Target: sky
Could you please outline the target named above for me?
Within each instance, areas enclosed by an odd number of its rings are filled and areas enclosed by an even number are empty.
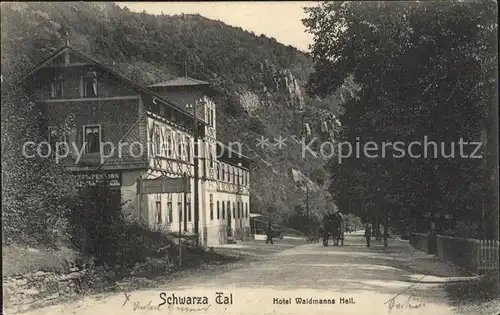
[[[303,51],[309,51],[308,45],[312,43],[312,35],[307,33],[301,19],[307,16],[303,11],[302,7],[315,6],[319,2],[305,1],[277,2],[221,2],[201,1],[199,2],[116,2],[121,7],[125,6],[134,12],[141,12],[145,11],[150,14],[161,14],[162,12],[166,15],[185,14],[199,14],[207,18],[215,20],[219,20],[229,25],[239,27],[248,31],[252,31],[258,36],[262,34],[268,37],[272,37],[282,44],[293,46]]]

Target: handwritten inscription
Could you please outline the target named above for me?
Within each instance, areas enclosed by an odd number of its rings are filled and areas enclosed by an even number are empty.
[[[205,307],[199,307],[195,308],[191,307],[177,307],[177,310],[183,312],[193,312],[202,311],[206,311],[212,306],[210,305],[209,305]]]
[[[416,309],[421,308],[425,306],[425,303],[411,303],[412,296],[410,295],[407,300],[402,301],[404,302],[397,302],[396,299],[404,293],[407,292],[411,292],[412,287],[413,287],[419,283],[426,276],[424,275],[418,279],[417,282],[414,283],[404,290],[389,300],[384,303],[388,308],[388,312],[390,313],[393,309],[398,309],[403,310]],[[401,301],[402,297],[400,300]]]
[[[131,295],[124,292],[125,298],[124,303],[123,301],[122,307],[123,307],[128,304],[131,304],[132,306],[133,311],[160,311],[160,306],[155,303],[151,300],[146,303],[142,303],[139,301],[134,301],[131,299]]]
[[[390,312],[394,309],[406,310],[413,309],[417,309],[425,306],[425,303],[412,303],[411,298],[412,300],[412,296],[409,296],[406,300],[402,302],[400,301],[396,301],[397,296],[396,296],[385,303],[383,304],[387,305],[389,312]]]

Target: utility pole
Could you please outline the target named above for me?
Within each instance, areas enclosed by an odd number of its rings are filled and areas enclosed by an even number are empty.
[[[187,224],[188,212],[188,208],[187,199],[188,201],[187,187],[184,187],[184,217],[183,215],[184,221],[184,225],[183,227],[185,232],[187,232]],[[184,185],[188,186],[189,184],[189,180],[186,173],[184,171],[183,175],[184,179]]]
[[[199,172],[199,153],[198,126],[197,111],[198,101],[196,101],[191,104],[186,105],[189,108],[193,108],[193,126],[194,148],[193,160],[194,162],[194,176],[193,180],[194,184],[194,194],[193,198],[194,208],[194,233],[197,237],[196,238],[196,245],[199,246],[199,237],[200,239],[199,230],[199,194],[198,190]]]
[[[178,260],[179,266],[182,266],[182,227],[181,229],[182,221],[182,210],[184,209],[180,208],[182,209],[178,209],[179,220],[178,224],[179,230],[178,234],[179,248],[178,246],[179,252],[179,262]]]
[[[307,183],[306,184],[306,217],[306,232],[308,235],[309,237],[309,199],[309,189]]]

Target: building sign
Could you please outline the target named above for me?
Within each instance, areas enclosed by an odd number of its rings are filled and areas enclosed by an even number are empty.
[[[73,174],[77,178],[78,186],[82,187],[89,186],[95,186],[99,183],[107,183],[108,187],[121,188],[122,179],[121,172],[77,172]]]
[[[190,187],[189,180],[185,178],[172,178],[162,177],[155,179],[146,179],[138,180],[137,185],[138,188],[137,193],[149,194],[160,193],[190,193]]]

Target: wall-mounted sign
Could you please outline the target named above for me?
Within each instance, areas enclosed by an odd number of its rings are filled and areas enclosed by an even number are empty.
[[[137,193],[147,194],[162,193],[190,193],[190,187],[189,180],[185,178],[175,178],[161,177],[156,179],[139,179],[137,182]]]
[[[77,179],[78,182],[78,186],[82,187],[87,186],[95,186],[99,183],[106,183],[111,187],[120,188],[122,181],[122,176],[121,172],[111,172],[107,171],[105,172],[75,172],[74,175]]]

